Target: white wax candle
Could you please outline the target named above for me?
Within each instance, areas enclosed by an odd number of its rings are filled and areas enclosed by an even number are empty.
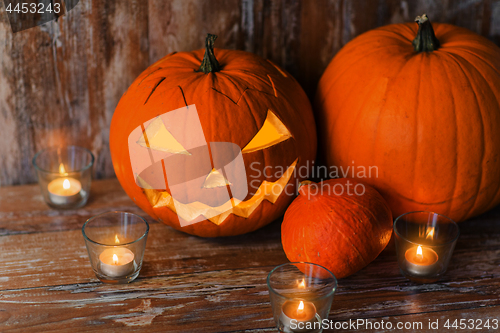
[[[123,247],[117,247],[104,250],[99,256],[100,264],[100,269],[103,274],[109,277],[124,277],[133,272],[134,270],[134,253],[128,249]]]
[[[416,246],[418,247],[413,247],[407,250],[405,254],[406,264],[407,271],[413,275],[422,277],[431,276],[437,273],[439,267],[437,263],[438,261],[438,256],[436,252],[432,249],[420,246]]]
[[[318,322],[316,318],[316,308],[313,303],[305,301],[298,301],[287,301],[283,304],[281,313],[280,320],[283,325],[283,330],[286,332],[291,332],[295,333],[308,332],[313,331],[314,324]]]
[[[53,204],[60,205],[64,205],[73,203],[78,202],[81,198],[80,192],[82,189],[81,183],[76,179],[69,177],[65,177],[63,178],[58,178],[52,181],[48,185],[48,191],[50,200]]]

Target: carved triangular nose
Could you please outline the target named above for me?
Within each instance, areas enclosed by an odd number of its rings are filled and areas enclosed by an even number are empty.
[[[205,179],[204,183],[203,184],[203,188],[209,188],[224,187],[228,185],[232,185],[220,172],[214,169],[211,170],[211,171]]]

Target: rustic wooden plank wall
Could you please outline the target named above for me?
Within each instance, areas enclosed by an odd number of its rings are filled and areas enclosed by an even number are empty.
[[[30,161],[37,150],[63,143],[80,145],[91,149],[96,155],[95,173],[98,178],[110,177],[114,174],[108,149],[110,120],[119,98],[136,76],[150,64],[170,52],[201,48],[206,32],[218,34],[217,47],[248,50],[270,59],[284,67],[296,77],[310,96],[314,93],[316,84],[322,72],[335,53],[352,38],[369,29],[386,24],[409,21],[425,12],[435,21],[447,22],[468,28],[489,38],[500,45],[500,0],[232,0],[81,0],[72,11],[55,22],[13,34],[10,28],[4,6],[0,0],[0,186],[34,182],[36,178]]]

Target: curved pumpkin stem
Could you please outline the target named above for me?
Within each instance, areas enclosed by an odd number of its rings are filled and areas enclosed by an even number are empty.
[[[317,186],[317,184],[316,183],[309,180],[303,180],[305,181],[301,181],[298,186],[298,193],[305,196],[310,197],[310,186]]]
[[[205,44],[205,48],[206,48],[203,60],[199,69],[202,72],[206,74],[208,73],[220,71],[220,66],[214,54],[214,43],[218,36],[217,35],[207,34]]]
[[[412,43],[416,52],[431,52],[438,49],[440,46],[440,42],[436,37],[431,23],[426,14],[421,15],[423,16],[416,16],[415,21],[419,26],[417,34],[415,38]]]

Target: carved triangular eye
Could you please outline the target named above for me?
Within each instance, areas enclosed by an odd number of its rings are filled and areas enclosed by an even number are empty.
[[[137,143],[142,146],[155,150],[167,152],[175,154],[191,155],[173,136],[167,129],[159,116],[151,122],[140,137]]]
[[[206,178],[203,184],[203,188],[209,188],[224,187],[227,185],[232,185],[220,172],[214,169],[212,169],[212,170]]]
[[[291,134],[284,124],[281,121],[271,110],[269,110],[265,121],[263,125],[259,131],[250,142],[246,145],[242,151],[244,153],[249,153],[257,151],[266,148],[270,147],[288,139],[291,137]]]

